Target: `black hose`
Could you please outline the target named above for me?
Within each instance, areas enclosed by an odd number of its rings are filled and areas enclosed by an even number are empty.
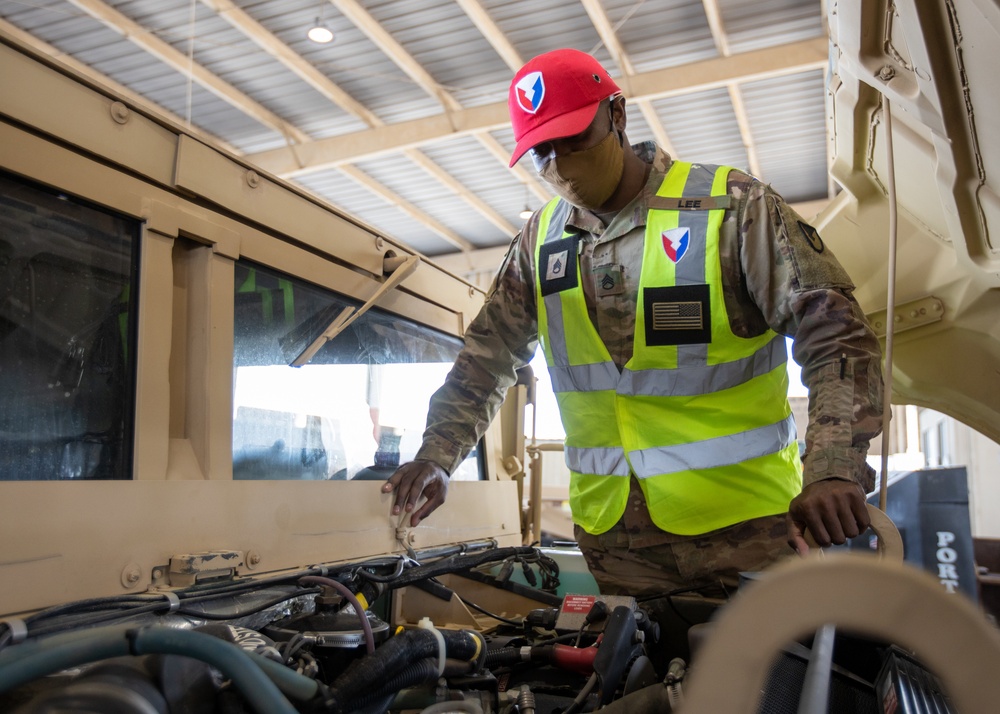
[[[145,601],[149,604],[126,607],[122,609],[119,603],[114,610],[85,610],[81,612],[71,611],[54,616],[53,622],[45,623],[41,622],[30,629],[29,634],[34,638],[68,630],[97,625],[112,621],[123,620],[146,614],[154,614],[162,610],[169,610],[170,602],[159,597],[152,601]],[[180,615],[207,620],[223,620],[234,619],[251,615],[288,600],[317,592],[316,587],[282,594],[242,612],[220,615],[184,607],[176,611]],[[180,600],[185,605],[215,600],[225,595],[200,595]]]
[[[439,658],[439,639],[433,632],[423,629],[412,629],[392,638],[383,644],[372,654],[356,660],[333,683],[330,689],[330,704],[333,709],[342,708],[345,703],[352,701],[362,692],[374,689],[414,662],[431,657]],[[444,638],[446,654],[449,658],[472,662],[480,651],[480,641],[471,632],[439,630],[440,635]]]
[[[183,607],[177,610],[178,614],[205,620],[233,620],[248,616],[269,608],[291,599],[302,596],[322,591],[318,587],[305,589],[289,593],[282,594],[262,603],[255,605],[247,611],[222,613],[210,612]]]
[[[506,647],[506,648],[491,650],[487,652],[484,666],[488,669],[511,666],[522,661],[520,652],[520,648],[512,647]]]
[[[417,581],[444,574],[456,572],[476,567],[485,563],[502,560],[515,556],[530,556],[538,554],[534,548],[525,546],[503,548],[471,554],[454,556],[432,563],[411,568],[403,572],[401,576],[388,585],[392,588],[396,589],[409,585]]]
[[[87,599],[52,607],[29,616],[24,621],[29,627],[28,635],[33,638],[78,628],[93,626],[148,614],[167,613],[173,604],[162,596],[129,595]],[[289,578],[272,578],[267,581],[242,583],[237,586],[231,585],[225,588],[191,590],[177,592],[178,598],[183,606],[215,600],[263,588],[265,582],[273,584]],[[230,619],[255,613],[282,601],[314,592],[309,590],[302,592],[292,592],[271,603],[247,611],[241,614],[227,616],[222,619]],[[179,614],[207,619],[217,619],[208,614],[191,610],[184,607]],[[6,645],[8,639],[6,631],[0,638],[0,650]]]
[[[401,690],[418,685],[436,681],[438,677],[438,662],[436,658],[427,658],[411,664],[376,690],[364,693],[348,703],[344,708],[348,711],[362,710],[372,704],[388,697],[394,697]]]
[[[477,611],[487,616],[509,625],[517,627],[521,627],[524,621],[517,621],[503,617],[485,609],[477,604],[466,599],[459,595],[457,595],[459,600],[468,607]]]
[[[397,562],[393,573],[386,575],[378,575],[365,569],[365,567],[373,567],[371,566],[365,566],[358,569],[357,575],[362,578],[376,583],[385,584],[391,583],[397,579],[402,573],[406,565],[407,559],[401,556]]]

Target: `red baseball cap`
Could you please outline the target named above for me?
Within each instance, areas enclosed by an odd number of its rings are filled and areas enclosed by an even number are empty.
[[[543,142],[578,134],[585,130],[593,120],[600,102],[621,91],[605,69],[590,54],[572,49],[559,49],[537,56],[524,65],[514,77],[509,88],[508,107],[516,145],[509,166],[513,166],[529,149]]]

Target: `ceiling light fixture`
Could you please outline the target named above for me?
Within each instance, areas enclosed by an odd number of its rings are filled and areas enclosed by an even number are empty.
[[[529,206],[529,188],[526,182],[524,185],[525,191],[525,197],[524,208],[520,212],[518,217],[522,220],[527,220],[533,214],[533,210]]]
[[[307,37],[314,42],[322,44],[331,42],[334,38],[334,34],[319,17],[317,18],[313,27],[308,30]]]

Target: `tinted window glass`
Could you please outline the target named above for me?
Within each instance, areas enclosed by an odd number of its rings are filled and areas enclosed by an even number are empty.
[[[133,409],[133,382],[130,361],[133,268],[139,223],[91,206],[8,175],[0,174],[0,480],[119,479],[131,477],[131,428]]]
[[[386,479],[399,464],[412,459],[420,446],[430,395],[442,384],[462,345],[461,341],[373,307],[329,341],[302,367],[289,366],[345,311],[360,308],[360,303],[246,261],[236,265],[233,472],[235,479]],[[472,481],[481,477],[476,449],[452,477]]]

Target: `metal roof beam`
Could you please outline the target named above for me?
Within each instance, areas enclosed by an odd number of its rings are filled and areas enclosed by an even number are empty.
[[[157,115],[163,120],[173,124],[205,142],[222,148],[234,154],[242,153],[218,137],[196,126],[165,108],[140,95],[109,77],[29,33],[0,18],[0,36],[7,36],[19,44],[37,52],[81,75],[98,87],[106,90],[129,102],[144,111]]]
[[[68,0],[92,17],[162,61],[176,71],[192,80],[257,121],[281,134],[289,141],[308,143],[311,139],[307,134],[279,117],[265,107],[203,67],[189,60],[185,55],[157,36],[112,7],[98,0]]]
[[[762,174],[756,147],[739,83],[734,81],[727,84],[728,92],[747,157],[749,173],[760,178]],[[703,4],[709,26],[717,49],[722,56],[727,57],[731,55],[731,51],[727,35],[721,15],[721,11],[718,0],[703,0]]]
[[[729,56],[731,52],[721,16],[721,11],[718,0],[702,0],[704,9],[713,40],[716,46],[717,50],[721,56]]]
[[[381,24],[355,0],[329,0],[339,10],[373,42],[403,71],[429,94],[441,102],[447,116],[463,111],[462,105],[443,87],[439,85],[415,58],[383,28]],[[517,230],[469,190],[454,180],[427,158],[415,155],[416,145],[396,148],[405,150],[408,156],[443,183],[505,233],[511,234]],[[482,7],[472,0],[460,3],[473,22],[502,55],[517,57],[516,53]],[[534,184],[535,193],[540,191],[536,179],[529,175],[520,179]],[[492,153],[491,147],[485,143],[480,132],[473,132],[474,136]],[[497,158],[506,164],[510,159]]]
[[[201,0],[201,2],[215,11],[228,22],[333,103],[372,127],[386,126],[385,122],[365,107],[237,6],[230,0]],[[409,149],[404,152],[407,157],[459,196],[505,233],[513,233],[515,228],[482,200],[470,192],[446,172],[417,150]],[[377,194],[384,198],[391,196],[391,203],[402,205],[406,201],[381,185]],[[368,177],[363,185],[370,189],[374,180]],[[428,216],[419,219],[423,224],[433,220]],[[435,222],[432,228],[436,233],[441,226]],[[451,236],[444,237],[453,243]]]
[[[281,176],[293,176],[329,168],[370,156],[389,153],[437,141],[509,127],[506,101],[481,106],[320,140],[304,145],[249,154],[247,158],[264,170]],[[828,61],[828,39],[821,37],[634,75],[629,80],[634,102],[728,86],[732,82],[749,81],[783,76],[825,67]]]
[[[379,196],[388,203],[399,208],[408,214],[415,220],[425,226],[461,251],[469,251],[475,248],[472,244],[412,204],[404,200],[358,168],[350,165],[344,165],[338,169],[353,180]]]
[[[430,95],[437,98],[448,111],[456,111],[461,109],[461,105],[440,85],[432,77],[372,15],[355,0],[328,0],[386,54],[393,62]]]
[[[478,196],[470,191],[455,178],[421,152],[414,149],[404,151],[406,157],[457,195],[468,203],[495,226],[507,235],[513,235],[518,230]]]
[[[602,41],[621,71],[625,94],[631,94],[631,80],[635,73],[634,67],[618,37],[616,31],[599,0],[581,0]],[[675,151],[665,129],[650,100],[646,98],[639,98],[633,100],[640,110],[658,145],[671,156],[676,156]]]
[[[482,6],[478,0],[455,0],[458,4],[512,71],[516,72],[525,62],[514,46],[496,24]]]
[[[277,60],[330,101],[348,113],[360,119],[370,126],[382,126],[385,122],[333,82],[329,78],[236,5],[232,0],[199,0],[205,5],[216,12],[219,16],[258,45],[262,49]]]

